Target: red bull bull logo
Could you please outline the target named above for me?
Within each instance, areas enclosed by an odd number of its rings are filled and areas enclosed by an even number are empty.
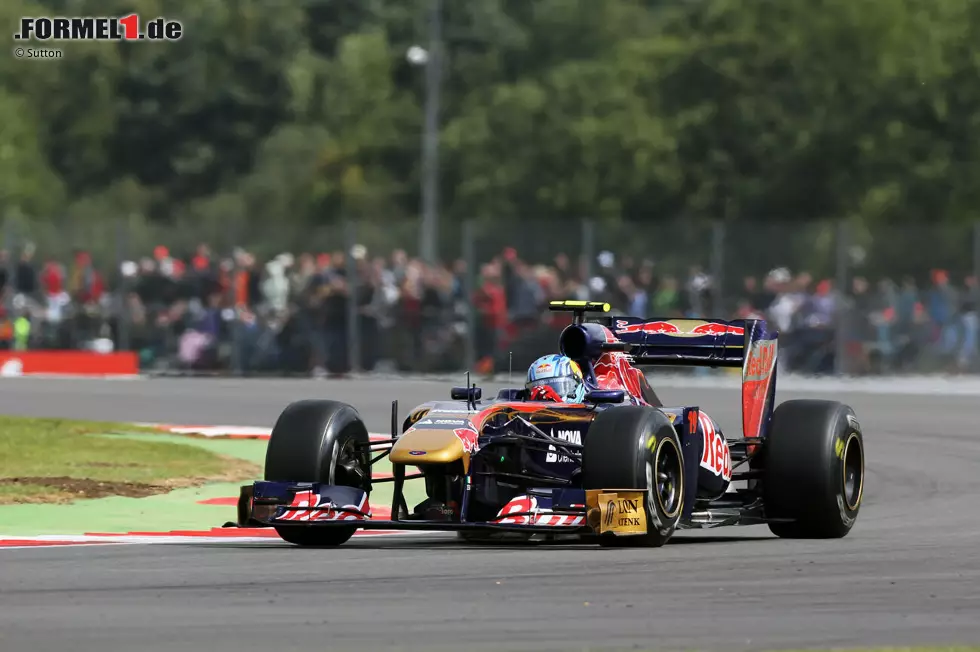
[[[678,326],[670,322],[664,321],[658,321],[630,324],[624,321],[617,321],[616,334],[642,333],[657,334],[680,334],[681,332]]]
[[[723,322],[710,322],[695,320],[651,321],[632,324],[624,320],[617,320],[615,333],[620,334],[627,334],[636,333],[668,335],[682,337],[717,336],[728,335],[744,335],[744,328],[727,324]]]
[[[696,327],[690,331],[691,334],[700,335],[744,335],[744,328],[729,325],[724,323],[710,322]]]

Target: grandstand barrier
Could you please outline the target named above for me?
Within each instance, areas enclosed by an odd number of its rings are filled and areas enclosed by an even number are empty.
[[[137,354],[130,352],[100,353],[87,351],[53,350],[55,351],[12,351],[0,352],[0,377],[16,377],[37,375],[48,376],[128,377],[135,377],[139,375],[139,362]]]

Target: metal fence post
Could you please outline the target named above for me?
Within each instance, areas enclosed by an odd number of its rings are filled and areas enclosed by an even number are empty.
[[[114,276],[119,279],[117,294],[117,343],[116,350],[123,351],[130,351],[130,326],[131,318],[128,299],[130,279],[123,272],[122,266],[127,256],[128,243],[126,241],[126,231],[124,221],[119,217],[116,221],[116,267]]]
[[[424,126],[422,148],[422,220],[420,232],[420,255],[425,262],[433,265],[438,261],[439,221],[439,133],[440,99],[443,70],[443,45],[442,41],[443,7],[443,0],[430,0],[428,20],[429,38],[429,56],[425,71]]]
[[[15,226],[9,216],[4,218],[3,235],[3,249],[7,252],[6,271],[6,281],[5,285],[2,289],[2,295],[0,299],[4,301],[6,309],[8,315],[12,315],[12,300],[15,293],[16,271],[15,255],[16,243],[16,239]]]
[[[725,225],[719,221],[712,224],[712,247],[710,265],[710,273],[713,279],[712,290],[712,306],[711,311],[713,317],[724,318],[727,314],[724,308],[724,294],[723,285],[725,280],[724,273],[724,255]]]
[[[980,221],[978,221],[973,223],[973,258],[972,262],[973,276],[980,282]]]
[[[465,369],[472,371],[476,363],[476,343],[475,339],[477,327],[477,317],[475,308],[473,304],[476,288],[475,250],[473,220],[467,218],[462,224],[462,237],[461,250],[465,268],[464,288],[466,317],[465,355]]]
[[[239,278],[243,271],[238,258],[235,254],[237,246],[233,245],[232,252],[232,281],[230,285],[231,299],[233,314],[231,325],[232,344],[231,351],[231,363],[233,376],[243,376],[243,366],[242,351],[243,345],[242,316],[241,312],[246,306],[238,306],[238,294],[237,290]]]
[[[346,265],[348,298],[347,305],[347,327],[348,335],[347,340],[350,369],[355,372],[360,371],[361,367],[360,344],[360,322],[359,318],[360,280],[358,275],[357,262],[352,255],[357,238],[357,229],[354,221],[347,219],[344,225],[344,240],[346,253],[345,257]]]
[[[835,342],[834,369],[835,375],[840,376],[846,373],[847,334],[851,305],[846,288],[848,279],[850,237],[849,226],[845,220],[837,223],[836,238],[836,259],[835,284],[837,292],[838,304],[835,313]]]
[[[582,240],[581,247],[582,255],[584,259],[584,283],[586,290],[586,300],[593,300],[590,282],[593,274],[593,263],[595,259],[595,226],[592,218],[585,218],[582,222],[581,234]]]

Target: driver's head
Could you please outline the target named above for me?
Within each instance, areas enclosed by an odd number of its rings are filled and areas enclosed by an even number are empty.
[[[580,403],[584,400],[586,391],[583,374],[578,364],[566,356],[555,354],[542,356],[532,364],[528,372],[526,386],[529,400],[548,400],[562,402]]]

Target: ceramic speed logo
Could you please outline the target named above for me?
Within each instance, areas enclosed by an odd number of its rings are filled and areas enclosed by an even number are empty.
[[[137,41],[141,40],[162,41],[177,41],[183,36],[183,27],[180,22],[162,17],[155,17],[144,21],[137,13],[121,17],[21,17],[19,29],[13,36],[15,41]]]

